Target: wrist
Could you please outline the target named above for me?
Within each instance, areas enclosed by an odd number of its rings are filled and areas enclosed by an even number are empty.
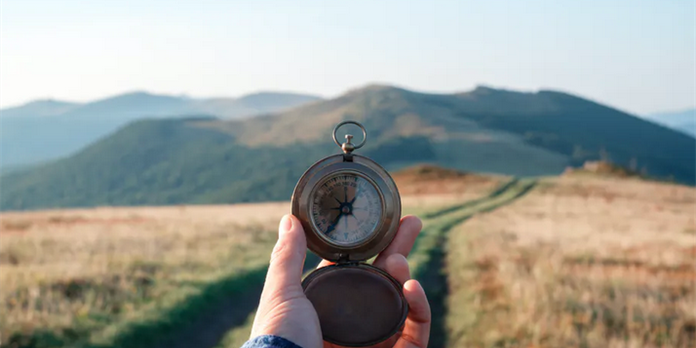
[[[303,348],[287,339],[280,336],[272,335],[261,335],[250,339],[249,341],[245,342],[242,348]]]

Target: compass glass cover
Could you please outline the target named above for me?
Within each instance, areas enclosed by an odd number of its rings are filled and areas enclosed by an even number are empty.
[[[314,190],[310,206],[310,216],[317,231],[328,241],[339,246],[348,246],[361,244],[370,238],[377,229],[383,213],[381,197],[373,183],[360,175],[352,173],[339,173],[322,180]]]

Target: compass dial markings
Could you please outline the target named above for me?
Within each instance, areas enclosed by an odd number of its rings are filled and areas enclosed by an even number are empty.
[[[315,192],[310,209],[315,227],[320,231],[331,241],[339,245],[348,245],[362,242],[370,237],[375,231],[382,216],[382,206],[380,196],[375,186],[366,179],[358,175],[347,173],[336,175],[324,181]]]

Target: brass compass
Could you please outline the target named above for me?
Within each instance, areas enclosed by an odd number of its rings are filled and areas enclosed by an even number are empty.
[[[315,270],[305,278],[302,285],[306,295],[317,311],[325,341],[345,346],[367,346],[386,340],[398,331],[406,319],[408,306],[403,296],[401,284],[387,273],[364,262],[383,250],[391,243],[398,229],[401,212],[401,203],[397,187],[385,169],[371,159],[352,153],[364,145],[367,139],[367,132],[362,125],[354,121],[345,121],[334,127],[333,140],[344,152],[320,160],[310,167],[298,181],[292,196],[292,213],[301,221],[307,237],[308,248],[317,255],[336,264]],[[352,143],[353,135],[346,135],[346,142],[342,144],[337,139],[337,130],[345,124],[357,125],[362,131],[364,139],[357,145]]]

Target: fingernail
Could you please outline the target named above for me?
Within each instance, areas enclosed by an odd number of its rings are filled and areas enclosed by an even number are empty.
[[[292,227],[293,224],[292,219],[290,216],[291,215],[286,215],[281,219],[280,226],[280,231],[282,232],[289,231]]]

